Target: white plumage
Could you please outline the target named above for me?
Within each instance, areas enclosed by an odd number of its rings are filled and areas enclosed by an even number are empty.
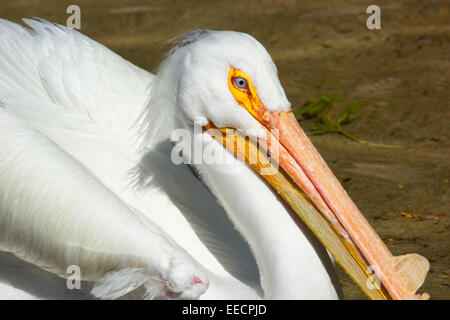
[[[289,211],[263,180],[204,133],[194,134],[193,139],[228,159],[225,165],[175,165],[171,160],[172,145],[169,134],[176,128],[192,129],[192,120],[201,123],[211,119],[216,125],[259,131],[262,126],[235,102],[223,81],[231,64],[245,70],[251,76],[260,97],[270,110],[289,110],[290,105],[279,82],[273,62],[263,47],[248,35],[232,32],[203,31],[186,35],[162,65],[156,76],[129,63],[100,44],[71,29],[44,21],[24,19],[31,29],[0,19],[0,250],[5,251],[0,256],[0,298],[87,298],[92,285],[92,295],[101,298],[119,298],[138,288],[133,297],[230,299],[253,298],[316,298],[337,299],[332,267],[326,251],[304,226],[298,227],[289,215]],[[79,265],[84,282],[82,291],[66,289],[65,280],[54,276],[67,277],[66,269],[70,265]]]

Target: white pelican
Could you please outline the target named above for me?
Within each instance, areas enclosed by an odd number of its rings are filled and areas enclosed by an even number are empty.
[[[392,298],[418,298],[415,292],[425,276],[419,275],[412,285],[404,280],[411,256],[392,257],[351,201],[292,116],[291,107],[278,78],[276,67],[264,47],[250,35],[228,31],[192,31],[178,40],[156,75],[134,66],[98,43],[74,30],[42,20],[23,19],[29,28],[4,20],[0,22],[0,251],[0,298],[66,298],[95,297],[105,299],[128,297],[195,299],[337,299],[339,290],[331,261],[325,249],[306,226],[292,217],[292,211],[264,179],[204,130],[209,127],[237,129],[263,142],[278,131],[279,135],[268,148],[281,147],[280,164],[340,234],[342,242],[354,248],[366,263],[377,266],[382,283]],[[189,164],[176,164],[172,159],[195,160],[199,152],[195,146],[199,146],[225,163],[200,161]],[[66,286],[70,266],[79,267],[83,290],[69,290]],[[192,153],[186,151],[173,134],[180,128],[191,134]],[[426,270],[426,262],[415,256],[415,264]],[[194,123],[204,127],[197,131]],[[413,268],[408,273],[420,274]]]

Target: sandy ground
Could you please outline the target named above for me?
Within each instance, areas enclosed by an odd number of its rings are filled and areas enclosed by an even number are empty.
[[[132,62],[150,71],[154,70],[166,49],[157,47],[161,42],[192,29],[202,28],[238,30],[251,34],[264,44],[277,64],[281,81],[292,104],[298,106],[323,94],[339,93],[345,95],[348,102],[363,100],[368,104],[361,116],[345,128],[353,134],[364,139],[379,143],[400,144],[401,148],[378,148],[357,143],[337,134],[313,136],[312,140],[362,211],[395,255],[416,251],[430,260],[431,270],[421,291],[429,293],[433,299],[450,299],[449,262],[450,235],[448,210],[449,206],[450,166],[449,130],[450,114],[449,94],[450,60],[450,5],[446,0],[404,0],[395,2],[375,1],[382,9],[382,30],[368,30],[364,24],[368,16],[364,10],[374,1],[345,1],[325,0],[303,1],[286,0],[220,1],[132,1],[74,1],[24,0],[12,1],[0,0],[0,17],[18,21],[19,18],[37,16],[64,24],[67,18],[66,9],[69,4],[78,4],[82,10],[81,31],[115,51]],[[347,299],[365,299],[364,294],[340,271],[344,294]],[[312,130],[312,121],[302,121],[301,125],[307,130]]]

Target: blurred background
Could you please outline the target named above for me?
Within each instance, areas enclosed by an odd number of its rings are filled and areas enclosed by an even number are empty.
[[[355,1],[322,0],[306,1],[294,0],[204,1],[72,0],[68,1],[32,0],[0,0],[0,17],[19,22],[21,17],[40,17],[66,25],[68,5],[75,4],[81,8],[81,32],[101,43],[138,66],[153,72],[169,48],[159,46],[162,42],[193,29],[235,30],[251,34],[266,47],[277,65],[280,79],[303,127],[355,202],[395,255],[414,252],[424,256],[431,262],[431,270],[420,292],[428,292],[432,299],[450,299],[450,293],[450,235],[448,211],[450,202],[450,83],[450,5],[447,0]],[[363,294],[340,269],[338,270],[346,299],[366,299]],[[381,30],[368,30],[366,7],[376,3],[381,9]],[[334,121],[327,123],[325,119],[328,113]],[[317,106],[320,111],[312,112],[311,106]]]

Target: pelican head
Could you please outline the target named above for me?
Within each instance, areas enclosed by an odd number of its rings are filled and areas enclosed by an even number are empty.
[[[167,120],[157,123],[153,122],[149,132],[150,140],[162,135],[167,134],[177,126],[174,122],[168,124],[167,119],[186,119],[207,129],[211,127],[220,129],[230,128],[235,129],[264,142],[269,153],[278,155],[277,162],[284,171],[306,195],[339,236],[339,241],[343,242],[359,266],[363,265],[364,272],[372,265],[385,288],[393,298],[412,298],[418,285],[411,286],[395,269],[402,257],[393,257],[387,248],[360,212],[298,124],[277,74],[277,69],[271,57],[264,47],[250,35],[237,32],[200,30],[187,33],[176,44],[163,64],[153,85],[153,94],[147,112],[154,121],[157,112],[164,112],[158,118]],[[416,265],[418,260],[403,259],[401,265]],[[166,107],[152,108],[152,106],[162,104]],[[322,230],[313,230],[317,236]],[[352,276],[353,270],[345,270]],[[339,253],[332,252],[336,257]]]
[[[174,49],[172,54],[179,54],[182,58],[178,88],[177,103],[190,119],[204,125],[211,121],[218,128],[227,127],[244,130],[253,129],[261,129],[265,127],[243,107],[239,96],[251,94],[258,98],[267,110],[280,112],[290,110],[290,104],[280,83],[277,73],[277,69],[272,59],[264,47],[255,39],[248,34],[229,31],[195,31],[184,37]]]

